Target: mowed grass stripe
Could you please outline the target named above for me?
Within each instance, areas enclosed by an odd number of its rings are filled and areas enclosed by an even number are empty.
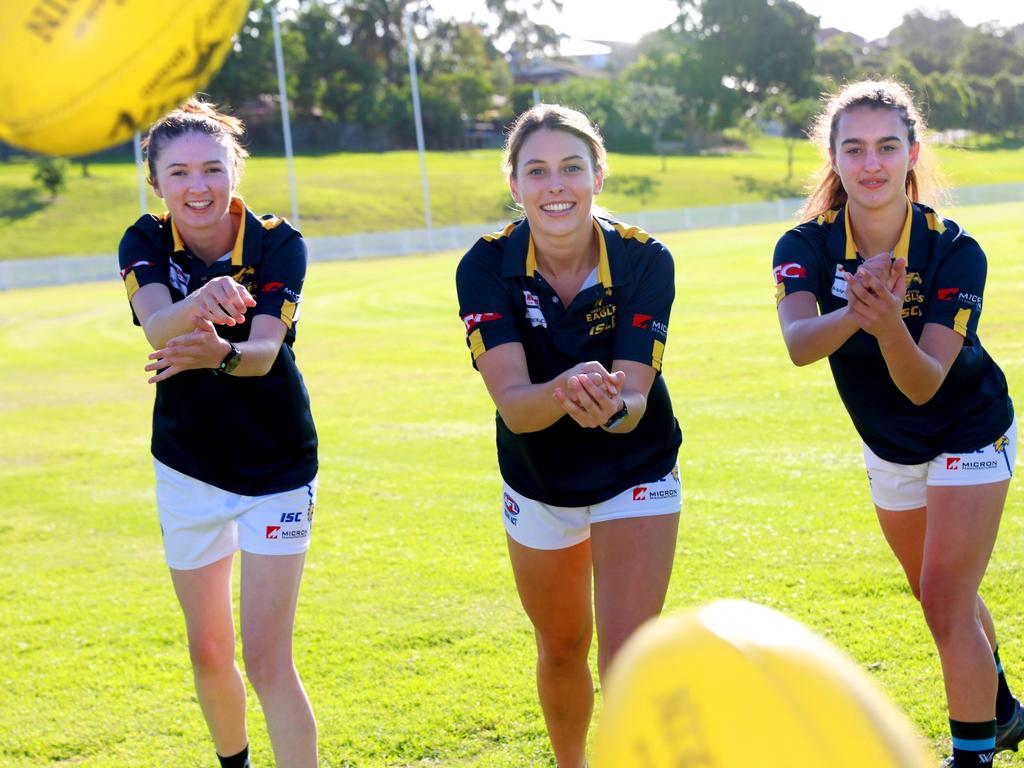
[[[321,491],[296,632],[298,662],[318,714],[324,766],[434,766],[506,768],[552,764],[534,689],[532,632],[518,605],[504,547],[491,404],[465,349],[452,280],[459,254],[311,266],[296,350],[311,393],[322,445]],[[193,692],[182,623],[164,566],[153,502],[148,447],[152,393],[142,369],[148,351],[140,329],[132,327],[122,286],[110,283],[8,292],[0,302],[0,409],[5,425],[0,451],[0,535],[6,546],[0,577],[4,621],[0,623],[0,764],[101,766],[212,765],[212,752]],[[874,520],[854,432],[837,398],[825,362],[798,370],[788,362],[775,317],[770,258],[780,227],[772,225],[669,235],[664,238],[676,257],[678,293],[664,369],[685,434],[681,458],[685,505],[669,611],[729,596],[769,604],[811,625],[867,667],[939,753],[949,748],[940,670],[928,631]],[[1024,264],[1018,227],[1024,204],[952,211],[987,248],[990,274],[980,335],[1019,394],[1024,384],[1019,298],[1024,288]],[[1022,496],[1013,486],[985,591],[1001,632],[1002,654],[1011,684],[1024,689],[1024,629],[1018,596],[1024,594]],[[249,723],[257,766],[273,763],[261,717],[252,696]],[[216,429],[225,451],[239,450],[226,423]],[[1001,766],[1024,765],[1024,757],[999,756]]]

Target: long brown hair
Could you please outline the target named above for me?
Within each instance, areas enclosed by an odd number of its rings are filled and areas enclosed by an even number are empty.
[[[824,154],[824,165],[812,178],[809,194],[797,214],[801,221],[813,219],[847,202],[847,194],[829,156],[830,149],[835,154],[839,119],[846,112],[855,108],[888,109],[896,112],[906,127],[910,144],[919,143],[921,147],[916,165],[908,172],[905,184],[907,194],[913,202],[945,203],[948,196],[946,182],[932,160],[930,152],[926,153],[923,138],[927,131],[924,119],[914,102],[910,89],[895,80],[866,80],[847,84],[838,93],[826,96],[823,110],[815,119],[807,135]]]
[[[239,141],[244,134],[244,125],[241,119],[219,112],[215,105],[193,96],[178,108],[159,119],[150,128],[142,142],[142,147],[148,166],[150,183],[155,184],[157,159],[163,147],[169,142],[189,132],[198,132],[212,137],[227,149],[234,162],[236,183],[241,174],[244,161],[249,155]]]

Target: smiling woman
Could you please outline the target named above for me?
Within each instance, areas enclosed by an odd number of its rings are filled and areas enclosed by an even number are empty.
[[[661,370],[674,289],[674,266],[668,250],[647,233],[607,218],[594,204],[607,172],[605,148],[596,129],[582,113],[554,105],[538,105],[519,117],[509,135],[505,154],[512,198],[523,208],[525,218],[477,242],[459,263],[456,281],[468,347],[497,409],[498,458],[504,485],[502,508],[512,566],[521,601],[535,629],[538,650],[537,679],[540,700],[558,766],[581,768],[593,701],[593,685],[587,659],[596,605],[599,673],[603,676],[613,656],[638,626],[661,611],[671,573],[681,501],[677,457],[681,436]]]
[[[987,271],[984,251],[964,229],[921,202],[923,121],[907,90],[897,83],[868,81],[848,85],[831,99],[813,131],[827,159],[818,185],[803,207],[804,222],[781,237],[773,255],[778,313],[785,342],[794,364],[803,365],[828,357],[839,394],[862,440],[871,496],[884,534],[920,603],[940,655],[949,710],[954,767],[990,765],[994,751],[1015,749],[1024,736],[1024,711],[1010,692],[1000,664],[993,621],[978,591],[992,551],[1015,462],[1017,424],[1004,375],[982,346],[977,332]]]
[[[314,510],[318,473],[317,442],[308,396],[292,350],[306,266],[306,248],[300,234],[275,216],[256,217],[235,194],[245,153],[239,143],[243,124],[203,102],[192,100],[155,123],[144,142],[153,190],[168,206],[165,215],[141,217],[125,234],[120,244],[120,263],[135,323],[141,325],[154,350],[146,367],[156,388],[151,445],[157,482],[157,509],[172,581],[185,618],[197,694],[222,766],[245,768],[249,765],[245,712],[245,686],[236,663],[231,577],[234,552],[242,549],[241,600],[242,635],[246,672],[263,704],[277,764],[308,768],[317,765],[317,734],[312,710],[292,660],[292,627]]]

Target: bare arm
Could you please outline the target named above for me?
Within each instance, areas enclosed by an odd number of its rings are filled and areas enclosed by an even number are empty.
[[[194,330],[169,340],[166,347],[155,351],[148,356],[151,361],[144,370],[157,373],[149,379],[149,384],[162,381],[185,370],[216,369],[231,350],[230,343],[216,334],[213,324],[207,320],[197,320]],[[259,315],[253,318],[249,339],[236,345],[241,353],[241,359],[237,367],[230,375],[241,377],[262,376],[269,371],[278,354],[287,330],[285,324],[277,318],[269,315]]]
[[[255,305],[255,301],[246,289],[229,277],[221,277],[211,281],[179,302],[174,303],[166,285],[154,283],[143,286],[132,296],[131,304],[150,344],[155,350],[164,347],[172,338],[187,334],[195,328],[193,318],[198,317],[220,324],[233,325],[244,322],[246,309]]]
[[[580,377],[586,374],[591,382],[597,377],[607,381],[613,378],[598,362],[588,362],[577,365],[548,382],[536,384],[531,382],[524,350],[521,343],[511,341],[488,350],[477,358],[476,363],[493,401],[506,426],[514,433],[524,433],[540,431],[550,426],[568,413],[555,396],[556,391],[575,394],[583,386]],[[618,387],[606,382],[606,388],[614,388],[617,397]],[[617,406],[605,417],[604,422],[617,410]],[[568,381],[573,378],[577,381],[572,386]]]
[[[777,309],[784,340],[792,362],[799,366],[810,364],[830,355],[841,347],[859,328],[855,319],[850,315],[848,307],[822,315],[818,314],[816,297],[810,291],[798,291],[783,298]]]
[[[927,323],[924,327],[919,342],[915,343],[902,318],[902,290],[896,296],[873,274],[866,271],[847,281],[851,312],[864,330],[875,336],[893,381],[903,394],[917,406],[929,401],[940,388],[963,345],[963,337],[955,331],[937,323]]]

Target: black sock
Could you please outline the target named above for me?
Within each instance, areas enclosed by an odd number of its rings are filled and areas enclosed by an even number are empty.
[[[991,766],[995,748],[996,720],[992,720],[981,722],[966,722],[949,719],[952,737],[953,747],[954,768],[976,768],[980,766]]]
[[[249,748],[247,744],[240,752],[232,756],[226,757],[218,755],[218,759],[222,768],[250,768],[249,753]]]
[[[1015,712],[1017,704],[1009,688],[1004,675],[1003,668],[999,655],[997,646],[994,655],[998,678],[998,684],[996,702],[996,719],[998,724],[1005,724],[1012,718]]]

